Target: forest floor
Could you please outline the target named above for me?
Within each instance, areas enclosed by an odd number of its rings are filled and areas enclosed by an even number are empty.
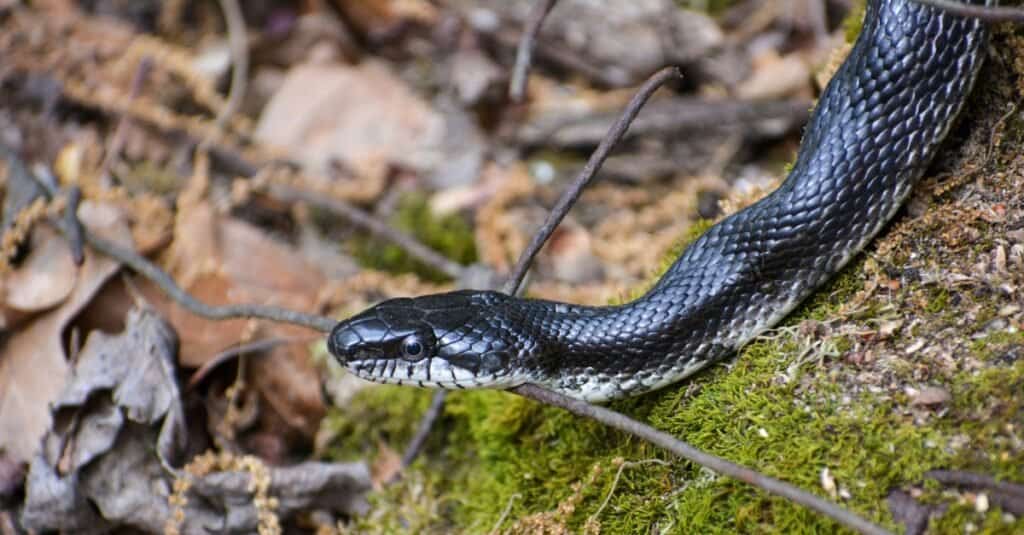
[[[758,199],[784,178],[814,99],[858,27],[859,2],[802,0],[807,10],[759,0],[694,3],[692,12],[666,0],[594,6],[585,0],[558,1],[540,32],[523,103],[507,96],[515,49],[535,2],[488,0],[130,2],[51,0],[26,4],[0,1],[0,173],[4,203],[0,272],[0,532],[134,528],[150,532],[354,532],[660,533],[835,532],[836,525],[802,507],[683,461],[633,437],[506,392],[453,391],[416,462],[403,469],[400,457],[432,400],[432,391],[367,384],[344,373],[326,353],[321,332],[277,321],[242,319],[214,322],[190,311],[128,260],[86,246],[79,264],[69,205],[88,232],[145,256],[193,297],[214,304],[258,303],[341,319],[385,298],[491,286],[504,277],[545,215],[645,77],[665,64],[680,64],[684,78],[658,91],[538,259],[528,282],[531,296],[590,304],[617,303],[637,294],[712,222]],[[1024,29],[999,24],[974,93],[931,168],[893,224],[841,274],[787,319],[728,360],[678,385],[610,406],[720,456],[812,491],[887,527],[913,533],[1024,532],[1024,114]]]

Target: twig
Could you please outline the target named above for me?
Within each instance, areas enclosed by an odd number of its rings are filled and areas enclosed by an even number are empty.
[[[377,236],[398,245],[412,256],[456,280],[462,276],[464,269],[461,265],[436,252],[418,241],[412,236],[398,230],[344,201],[287,186],[274,184],[269,187],[270,194],[279,200],[287,202],[301,201],[337,214]]]
[[[1006,6],[988,6],[967,4],[954,0],[913,0],[916,2],[946,11],[948,13],[964,17],[973,18],[990,23],[1005,22],[1024,23],[1024,9]]]
[[[672,78],[682,76],[677,67],[667,67],[658,71],[644,83],[630,101],[620,118],[612,126],[607,135],[592,154],[586,165],[550,212],[541,229],[535,234],[515,265],[511,276],[504,289],[505,293],[512,295],[518,290],[533,259],[589,183],[611,151],[624,134],[635,117],[652,94],[662,85]]]
[[[77,216],[77,212],[81,201],[81,189],[77,186],[72,186],[67,189],[66,196],[66,203],[64,211],[64,219],[65,233],[74,263],[79,266],[84,262],[84,241],[83,236],[84,230]]]
[[[247,33],[244,18],[237,0],[219,0],[220,7],[224,15],[228,36],[231,59],[232,78],[226,102],[216,116],[213,129],[200,145],[205,150],[212,142],[212,133],[220,131],[227,123],[230,118],[239,108],[246,93],[248,65],[249,61]]]
[[[1006,512],[1017,515],[1024,515],[1024,484],[1000,481],[990,476],[958,470],[933,470],[925,473],[925,477],[935,480],[943,484],[977,490],[986,490],[991,501]]]
[[[999,481],[990,476],[957,470],[932,470],[925,473],[925,477],[932,479],[944,484],[969,487],[984,488],[995,490],[1024,498],[1024,484],[1015,483],[1003,481]]]
[[[582,75],[598,85],[608,87],[620,87],[625,86],[633,82],[633,74],[620,69],[608,68],[595,62],[574,50],[559,44],[550,44],[540,41],[535,44],[535,55],[560,68]],[[522,38],[522,33],[510,29],[502,28],[488,34],[500,48],[517,48]]]
[[[638,466],[642,466],[648,464],[658,464],[664,466],[670,466],[668,463],[660,459],[645,459],[638,461],[624,461],[619,465],[609,490],[601,504],[595,512],[587,519],[586,523],[590,524],[597,521],[609,502],[616,489],[624,469]]]
[[[887,530],[849,511],[785,482],[759,473],[751,469],[704,452],[673,436],[606,408],[577,400],[532,384],[525,384],[509,390],[518,395],[567,410],[576,415],[589,418],[642,439],[685,459],[799,504],[827,516],[844,526],[864,534],[888,534]]]
[[[91,233],[80,224],[75,210],[68,210],[65,217],[73,221],[69,226],[65,220],[60,223],[61,230],[67,235],[76,232],[70,228],[77,226],[84,241],[97,250],[124,263],[149,279],[156,284],[169,296],[194,314],[210,319],[219,320],[251,317],[289,323],[304,326],[323,332],[329,332],[337,322],[333,318],[308,314],[270,305],[245,304],[213,306],[198,301],[176,284],[172,277],[156,265],[132,249],[123,247]],[[61,193],[56,186],[29,173],[29,177],[46,190],[52,198]],[[23,165],[18,157],[12,153],[8,157],[18,165]],[[0,144],[0,151],[7,149]]]
[[[186,389],[191,390],[203,381],[211,372],[222,364],[234,358],[247,353],[257,353],[275,348],[281,345],[292,343],[303,343],[312,342],[312,339],[292,338],[276,337],[256,341],[232,347],[219,353],[205,363],[192,374],[188,381]]]
[[[528,73],[532,60],[533,49],[540,29],[544,20],[556,2],[556,0],[537,0],[527,19],[525,27],[517,48],[516,58],[509,89],[509,98],[516,103],[520,103],[524,99]]]
[[[497,521],[489,532],[491,534],[498,534],[500,526],[505,521],[512,509],[514,501],[522,497],[520,493],[516,493],[510,496]]]
[[[128,127],[132,121],[131,116],[127,111],[122,111],[117,124],[104,153],[99,169],[98,176],[107,179],[110,167],[119,154],[124,141],[124,137]],[[153,60],[148,56],[143,56],[139,61],[132,78],[127,100],[124,105],[124,110],[137,98],[153,66]]]
[[[219,320],[242,318],[259,318],[299,325],[323,332],[329,332],[337,322],[333,318],[309,314],[274,306],[253,304],[243,304],[212,306],[197,300],[176,284],[169,275],[147,259],[135,251],[104,239],[86,230],[84,236],[87,243],[99,251],[122,262],[149,279],[158,286],[169,296],[191,312],[208,319]]]
[[[442,413],[447,394],[447,390],[439,390],[434,393],[430,406],[421,418],[420,423],[415,434],[411,440],[404,453],[401,462],[401,469],[395,472],[386,483],[389,484],[398,481],[401,477],[402,470],[410,466],[420,452],[431,431],[434,424]]]

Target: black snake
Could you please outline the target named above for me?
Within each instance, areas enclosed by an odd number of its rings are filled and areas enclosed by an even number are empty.
[[[722,220],[689,246],[651,290],[635,301],[620,306],[594,307],[514,297],[490,291],[460,291],[423,297],[388,300],[335,326],[328,339],[328,350],[357,376],[374,381],[446,388],[509,388],[529,381],[571,396],[594,401],[634,395],[671,384],[730,354],[783,317],[856,255],[891,219],[926,168],[967,97],[981,63],[988,32],[983,24],[906,0],[869,0],[859,39],[822,94],[803,139],[795,165],[784,183],[761,201]]]

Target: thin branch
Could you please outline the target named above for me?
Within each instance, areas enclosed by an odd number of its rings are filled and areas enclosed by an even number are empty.
[[[124,111],[120,115],[117,125],[104,153],[99,169],[98,175],[107,180],[110,167],[119,156],[128,127],[133,122],[128,111]],[[141,92],[146,79],[153,67],[153,60],[148,56],[143,56],[139,61],[132,78],[127,100],[124,106],[126,110]]]
[[[518,493],[514,493],[508,500],[499,517],[492,528],[488,533],[491,535],[497,535],[501,533],[499,530],[500,526],[504,523],[511,511],[514,501],[522,498],[522,495]]]
[[[244,318],[257,318],[299,325],[323,332],[329,332],[337,322],[334,318],[304,313],[274,306],[254,304],[243,304],[212,306],[197,300],[176,284],[170,276],[156,265],[132,249],[124,247],[85,230],[84,236],[87,243],[97,250],[124,263],[156,284],[169,296],[191,312],[208,319],[217,320]]]
[[[421,418],[420,423],[415,434],[411,440],[404,453],[401,462],[401,469],[395,472],[386,483],[388,484],[396,482],[401,478],[402,471],[410,466],[422,449],[435,423],[442,413],[447,395],[447,390],[437,390],[434,394],[430,406]]]
[[[70,186],[66,192],[66,203],[64,211],[64,220],[63,222],[64,230],[75,265],[81,266],[84,261],[84,240],[83,238],[84,230],[77,216],[77,212],[82,198],[81,191],[78,186]]]
[[[973,18],[990,23],[1005,22],[1024,23],[1024,9],[1018,7],[973,5],[954,0],[913,0],[916,2],[936,8],[958,16]]]
[[[274,337],[234,346],[219,353],[207,361],[190,376],[186,389],[191,390],[201,383],[212,371],[224,363],[247,353],[259,353],[270,350],[282,345],[294,343],[309,343],[316,340],[313,339]]]
[[[1017,515],[1024,515],[1024,484],[998,480],[990,476],[957,470],[933,470],[925,473],[925,477],[935,480],[943,484],[958,487],[986,491],[991,501],[1005,511]]]
[[[611,151],[624,134],[635,117],[652,94],[662,85],[674,77],[681,77],[681,73],[677,67],[667,67],[658,71],[647,80],[633,97],[620,117],[610,129],[607,136],[603,139],[573,183],[563,194],[551,211],[540,230],[534,235],[529,244],[519,258],[504,289],[505,293],[512,295],[518,290],[534,258],[597,172]]]
[[[1000,481],[990,476],[957,470],[932,470],[925,473],[925,477],[932,479],[944,484],[949,485],[990,489],[1018,496],[1024,499],[1024,484]]]
[[[196,300],[178,285],[169,274],[134,250],[104,239],[88,231],[78,222],[76,212],[69,210],[67,217],[72,217],[80,229],[85,242],[97,250],[122,262],[149,279],[159,287],[170,297],[193,313],[208,319],[219,320],[246,318],[266,319],[303,326],[326,333],[333,328],[337,321],[330,317],[308,314],[270,305],[244,304],[213,306]],[[29,175],[52,196],[60,195],[60,191],[53,185],[31,174]],[[70,232],[63,220],[60,228],[67,236]]]
[[[887,530],[837,505],[785,482],[759,473],[751,469],[704,452],[673,436],[609,409],[577,400],[532,384],[525,384],[509,390],[518,395],[567,410],[576,415],[589,418],[637,437],[690,461],[806,507],[827,516],[844,526],[864,534],[888,534]]]
[[[376,236],[396,244],[417,259],[449,276],[457,281],[463,274],[464,270],[462,266],[424,245],[412,236],[400,231],[346,202],[308,191],[275,184],[269,187],[269,193],[276,199],[287,202],[300,201],[334,213],[367,230]]]
[[[528,73],[531,65],[534,46],[540,29],[544,20],[556,2],[556,0],[537,0],[527,19],[526,24],[518,45],[515,63],[510,83],[509,92],[510,99],[516,103],[522,102],[525,96]]]
[[[247,88],[247,76],[249,60],[248,41],[244,18],[237,0],[218,0],[223,13],[227,29],[231,60],[232,77],[227,99],[223,107],[216,116],[214,133],[225,127],[230,118],[240,107]],[[200,145],[205,149],[212,141],[212,134],[208,136]]]

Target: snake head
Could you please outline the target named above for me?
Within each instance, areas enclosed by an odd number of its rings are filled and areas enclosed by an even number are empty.
[[[497,292],[458,291],[416,298],[402,298],[385,301],[336,325],[327,339],[328,351],[347,369],[361,378],[377,382],[446,388],[490,387],[507,388],[526,381],[511,363],[515,338],[501,315],[502,304],[509,298]]]

